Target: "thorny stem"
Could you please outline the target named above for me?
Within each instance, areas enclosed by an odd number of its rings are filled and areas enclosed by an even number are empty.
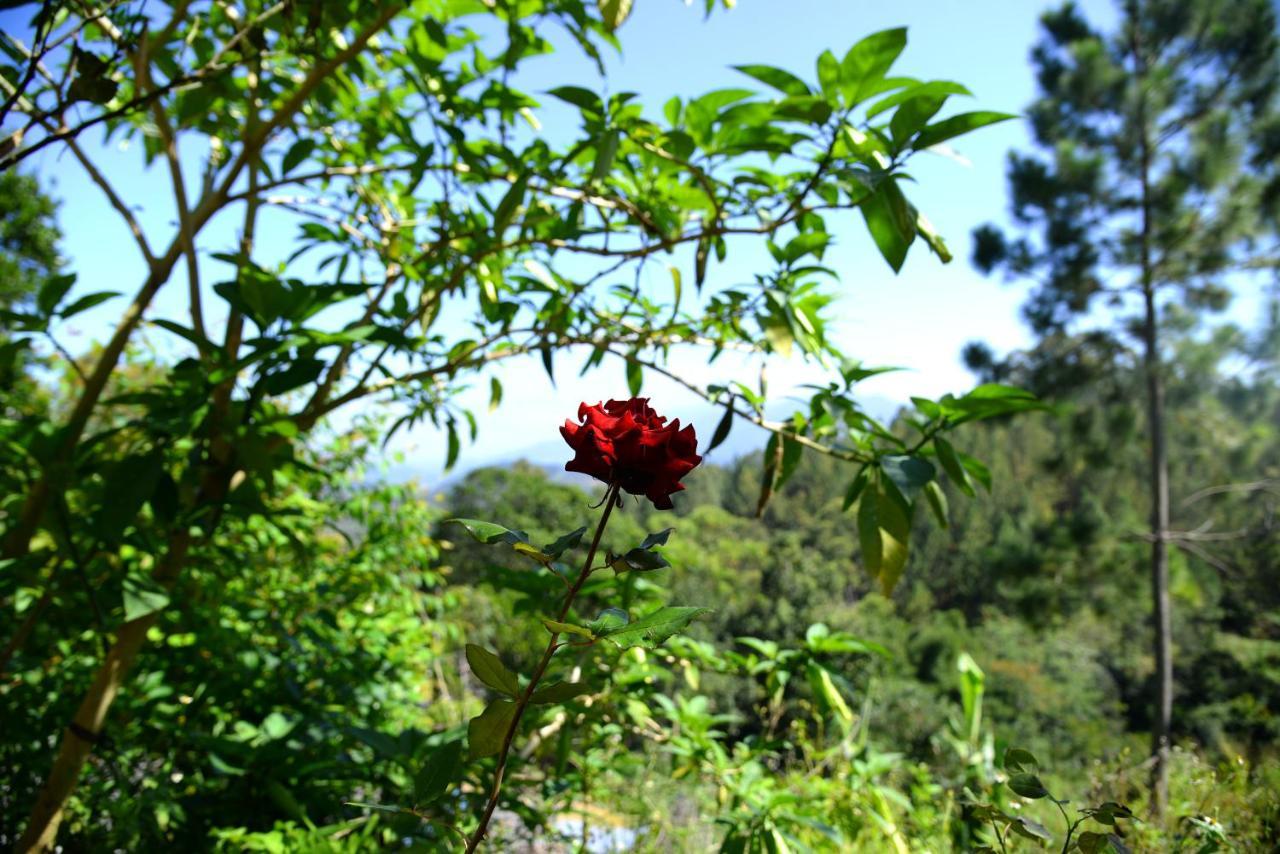
[[[559,632],[553,632],[544,652],[525,689],[518,698],[514,714],[505,734],[496,766],[493,785],[479,824],[467,842],[465,851],[469,854],[477,849],[484,837],[490,820],[498,801],[508,758],[515,734],[532,696],[558,647]],[[593,561],[619,492],[618,484],[610,484],[605,497],[604,507],[581,571],[567,593],[556,618],[556,622],[563,622],[568,614],[577,595],[593,571]]]

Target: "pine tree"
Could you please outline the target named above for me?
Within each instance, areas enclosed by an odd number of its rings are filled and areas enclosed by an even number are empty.
[[[1036,334],[1044,340],[1088,330],[1138,350],[1144,380],[1150,508],[1150,564],[1156,669],[1152,716],[1152,807],[1161,814],[1167,801],[1167,767],[1173,704],[1173,674],[1168,566],[1170,486],[1165,419],[1166,350],[1160,332],[1170,309],[1203,313],[1225,309],[1234,291],[1260,276],[1273,277],[1278,262],[1274,227],[1280,210],[1280,113],[1276,10],[1268,0],[1123,0],[1115,32],[1097,30],[1072,2],[1042,16],[1042,37],[1031,53],[1040,93],[1028,112],[1037,152],[1010,155],[1008,177],[1019,235],[1010,239],[992,225],[975,231],[974,262],[984,272],[1001,267],[1008,275],[1035,283],[1023,313]]]

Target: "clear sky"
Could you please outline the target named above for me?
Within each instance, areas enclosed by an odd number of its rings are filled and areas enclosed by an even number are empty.
[[[754,84],[729,66],[755,62],[785,67],[811,80],[816,56],[829,47],[839,56],[861,37],[884,28],[907,26],[909,43],[894,71],[919,78],[953,79],[966,85],[976,96],[949,108],[1021,111],[1035,94],[1028,58],[1040,12],[1054,4],[1035,0],[739,0],[737,8],[702,19],[700,0],[688,8],[678,0],[636,0],[634,13],[621,30],[622,55],[608,57],[610,91],[637,91],[647,109],[655,114],[668,97],[696,95],[714,88]],[[1010,149],[1029,146],[1022,122],[1007,122],[958,139],[955,146],[970,164],[922,154],[911,170],[920,183],[907,194],[947,238],[957,259],[945,267],[919,243],[897,277],[880,258],[856,214],[835,229],[836,242],[825,261],[841,274],[840,298],[832,310],[838,345],[866,363],[909,368],[865,383],[869,409],[882,415],[913,395],[935,396],[973,385],[958,356],[963,344],[981,338],[1000,350],[1021,346],[1030,340],[1017,314],[1026,288],[980,277],[968,263],[970,230],[986,221],[1006,221],[1005,156]],[[557,360],[557,386],[552,386],[538,361],[511,362],[500,370],[507,392],[497,413],[487,414],[487,385],[468,396],[482,423],[478,444],[464,450],[462,467],[522,457],[553,463],[565,458],[556,427],[584,401],[627,396],[621,364],[609,363],[580,380],[575,377],[583,356]],[[59,214],[72,269],[80,274],[77,291],[117,290],[131,294],[141,281],[143,266],[125,230],[74,161],[51,147],[33,164],[63,203]],[[139,153],[86,135],[84,145],[129,198],[142,201],[137,212],[145,227],[166,241],[173,221],[166,175],[159,166],[144,172]],[[532,93],[566,83],[597,87],[596,72],[573,48],[533,62],[517,84]],[[400,435],[392,444],[406,459],[391,474],[438,482],[444,442],[429,426]],[[709,436],[718,416],[689,393],[655,377],[646,379],[644,391],[662,412],[694,421],[703,437]],[[119,298],[74,320],[60,335],[73,351],[103,338],[125,302]],[[755,378],[755,368],[723,360],[708,368],[697,351],[677,354],[673,367],[700,382]],[[771,388],[776,392],[819,375],[799,362],[780,361],[770,366]],[[222,251],[234,245],[236,217],[225,215],[210,225],[206,251]],[[258,244],[286,254],[294,231],[267,217]],[[183,302],[183,277],[176,274],[154,309],[161,317]],[[720,458],[763,443],[759,432],[740,427]],[[1090,19],[1106,25],[1115,18],[1109,2],[1082,2]],[[720,269],[715,275],[747,278],[753,258],[749,254]],[[210,259],[201,260],[204,281],[218,281],[227,272]],[[17,12],[0,13],[0,27],[16,29]]]

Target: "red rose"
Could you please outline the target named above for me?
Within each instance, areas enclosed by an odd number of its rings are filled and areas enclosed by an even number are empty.
[[[611,400],[602,405],[579,404],[578,425],[567,419],[560,432],[576,454],[565,466],[566,470],[583,473],[609,484],[616,484],[628,493],[647,496],[657,509],[672,509],[671,494],[684,489],[679,480],[702,461],[696,452],[697,440],[692,424],[681,429],[678,418],[670,424],[649,406],[647,398],[634,398],[624,401]]]

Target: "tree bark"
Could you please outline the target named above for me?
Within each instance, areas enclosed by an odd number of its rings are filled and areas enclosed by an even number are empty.
[[[1140,246],[1141,285],[1144,302],[1142,333],[1144,349],[1143,360],[1148,431],[1150,523],[1151,552],[1149,569],[1153,604],[1153,649],[1155,665],[1155,689],[1152,702],[1151,814],[1156,817],[1164,815],[1168,798],[1168,764],[1173,697],[1171,606],[1168,575],[1169,475],[1165,426],[1165,393],[1159,342],[1159,322],[1154,265],[1152,259],[1153,226],[1151,196],[1152,144],[1146,112],[1147,67],[1141,37],[1141,6],[1136,0],[1129,7],[1136,82],[1139,88],[1138,107],[1141,205]]]

